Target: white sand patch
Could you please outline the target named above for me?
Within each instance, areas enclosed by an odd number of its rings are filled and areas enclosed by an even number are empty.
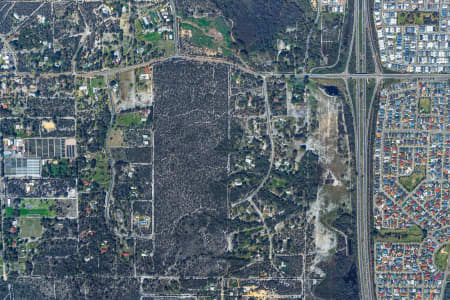
[[[322,188],[319,188],[317,199],[311,205],[307,215],[309,222],[314,222],[314,230],[313,235],[316,251],[316,255],[312,265],[310,271],[322,277],[326,275],[317,265],[323,260],[327,258],[330,254],[331,250],[336,248],[337,244],[337,237],[335,233],[324,226],[319,220],[322,212],[328,212],[334,209],[334,204],[330,203],[327,206],[322,196]]]
[[[326,165],[329,165],[337,154],[338,126],[338,101],[336,101],[336,97],[327,96],[322,90],[310,92],[313,98],[317,100],[316,115],[319,125],[314,131],[309,132],[306,144],[307,148],[318,154],[320,162]],[[312,109],[311,105],[308,105],[308,111],[306,120],[308,124],[312,124]]]
[[[317,253],[322,256],[327,257],[330,251],[336,247],[336,234],[325,227],[319,222],[316,222],[314,231],[313,236],[315,241]]]
[[[42,126],[47,132],[51,132],[55,130],[56,130],[56,124],[52,121],[43,120],[42,122]]]
[[[333,172],[331,171],[333,170],[328,169],[325,173],[324,171],[323,178],[324,176],[323,180],[330,179],[334,180],[333,181],[332,186],[336,187],[337,186],[343,186],[342,182],[339,180],[337,178]]]

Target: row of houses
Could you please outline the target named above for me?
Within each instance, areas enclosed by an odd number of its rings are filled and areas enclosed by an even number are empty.
[[[437,250],[438,244],[431,239],[427,239],[424,243],[375,243],[375,267],[376,273],[375,277],[377,290],[377,299],[402,299],[439,299],[442,292],[444,274],[438,270],[433,263],[433,257]]]

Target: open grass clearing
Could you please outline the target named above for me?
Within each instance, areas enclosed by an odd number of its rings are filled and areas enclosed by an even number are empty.
[[[410,11],[405,11],[403,12],[398,12],[398,17],[397,24],[400,25],[437,25],[439,22],[439,13],[437,12],[432,12]]]
[[[109,166],[106,156],[98,154],[95,157],[96,162],[93,170],[91,170],[91,174],[90,179],[91,182],[95,182],[100,185],[105,185],[109,184],[111,177]]]
[[[205,30],[208,30],[211,25],[212,21],[208,18],[203,17],[199,18],[195,18],[191,17],[186,20],[196,24],[197,25],[203,28],[205,28]]]
[[[229,28],[224,18],[223,17],[219,17],[215,19],[214,22],[216,28],[221,34],[226,43],[226,47],[230,47],[232,42],[231,39],[231,33]]]
[[[134,102],[135,95],[134,92],[134,84],[135,76],[134,71],[129,71],[125,72],[121,72],[119,75],[120,89],[120,101],[125,102]]]
[[[55,204],[55,201],[51,199],[28,198],[27,198],[23,198],[21,201],[21,208],[36,209],[48,209]]]
[[[55,217],[56,213],[51,208],[55,206],[55,201],[50,199],[39,199],[25,198],[21,200],[21,204],[19,208],[7,207],[5,209],[5,213],[6,217],[16,217],[20,216],[20,217],[32,215],[38,215],[41,217]]]
[[[113,129],[110,134],[109,137],[109,142],[108,140],[109,147],[121,147],[123,143],[123,131],[119,129]]]
[[[224,56],[228,57],[232,55],[231,47],[232,43],[231,31],[224,17],[218,17],[213,19],[207,18],[188,18],[181,25],[183,30],[190,31],[191,35],[190,40],[194,46],[207,48],[217,50],[220,48]]]
[[[144,122],[141,120],[146,118],[142,115],[136,112],[131,112],[129,113],[122,113],[117,115],[116,121],[116,125],[122,127],[134,127],[141,126],[145,124],[145,120]]]
[[[327,206],[331,203],[333,207],[339,207],[344,210],[350,212],[352,211],[351,202],[350,204],[351,199],[351,195],[345,186],[339,186],[325,185],[321,191],[320,196],[323,197],[325,202]]]
[[[216,49],[217,47],[214,42],[214,38],[209,36],[205,34],[198,28],[190,24],[186,23],[182,23],[182,26],[181,24],[183,30],[188,30],[191,32],[192,36],[190,40],[195,46],[200,47],[204,47],[212,49]]]
[[[21,217],[19,221],[20,231],[20,232],[19,236],[23,238],[24,237],[40,237],[42,234],[42,227],[40,218],[28,217]]]
[[[429,114],[431,111],[431,99],[428,97],[421,97],[419,100],[419,111],[422,113]]]
[[[160,33],[156,32],[150,32],[152,33],[147,33],[143,35],[143,39],[145,39],[147,41],[157,41],[162,39],[162,37]]]
[[[24,208],[16,209],[11,207],[7,207],[6,209],[5,207],[5,213],[6,217],[24,216],[31,215],[49,216],[50,215],[50,211],[47,209],[22,209]]]
[[[413,225],[410,229],[398,230],[388,229],[384,229],[376,230],[374,237],[375,241],[390,242],[421,242],[424,237],[424,233],[417,225]]]
[[[450,250],[450,244],[447,244],[438,250],[435,257],[435,263],[437,267],[438,267],[440,271],[445,272],[448,266],[448,261]]]
[[[89,80],[88,89],[89,95],[90,97],[94,97],[94,88],[105,88],[106,86],[105,82],[103,77],[94,77]]]
[[[287,180],[279,177],[275,177],[271,179],[269,183],[269,189],[278,189],[282,190],[287,187]]]
[[[425,179],[426,175],[426,170],[425,166],[421,166],[416,168],[415,168],[411,175],[399,177],[399,181],[405,189],[409,192],[413,191],[421,181]]]
[[[158,40],[152,41],[152,44],[154,48],[157,48],[161,50],[164,50],[164,54],[165,56],[169,56],[174,55],[175,51],[175,44],[174,40],[166,40],[160,39]]]

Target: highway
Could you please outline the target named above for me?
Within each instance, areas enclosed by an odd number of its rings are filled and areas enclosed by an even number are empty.
[[[357,183],[357,206],[356,210],[357,216],[358,261],[360,289],[360,299],[374,299],[372,272],[373,265],[371,263],[370,254],[371,250],[370,235],[371,222],[369,209],[371,198],[368,194],[369,177],[368,162],[369,158],[368,139],[368,127],[367,116],[366,112],[367,108],[367,81],[369,78],[364,76],[360,78],[354,78],[357,79],[355,100],[356,104],[356,113],[357,126],[355,134],[356,151]],[[356,72],[367,76],[367,60],[374,57],[367,57],[367,32],[370,32],[370,17],[369,13],[368,0],[356,0],[355,5],[355,19],[358,23],[356,35]],[[376,60],[375,61],[377,80],[379,80],[381,73]]]

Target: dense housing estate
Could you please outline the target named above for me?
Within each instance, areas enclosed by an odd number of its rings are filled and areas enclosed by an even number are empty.
[[[432,81],[412,80],[393,84],[381,91],[376,131],[374,155],[374,209],[375,227],[383,239],[375,242],[374,257],[376,286],[378,299],[392,299],[398,297],[405,297],[409,299],[440,299],[442,288],[445,284],[445,264],[443,269],[436,263],[439,253],[450,238],[448,227],[450,216],[448,208],[450,196],[450,185],[448,181],[450,170],[450,119],[450,87],[448,81]],[[396,232],[404,236],[396,242],[391,241]]]
[[[427,73],[438,72],[450,72],[450,35],[449,30],[450,22],[449,18],[450,2],[444,1],[430,1],[426,0],[416,1],[375,0],[373,14],[378,42],[380,59],[384,67],[394,71]]]

